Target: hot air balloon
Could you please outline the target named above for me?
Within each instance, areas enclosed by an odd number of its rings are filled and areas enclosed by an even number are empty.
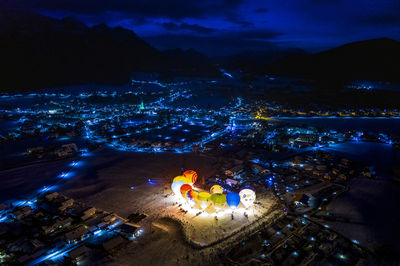
[[[217,185],[213,185],[210,189],[210,192],[211,194],[220,193],[222,194],[223,192],[223,188],[221,186]]]
[[[176,176],[173,180],[173,182],[179,181],[183,181],[184,183],[188,183],[187,180],[188,179],[182,176]]]
[[[236,209],[240,202],[240,197],[238,193],[234,192],[230,192],[226,194],[226,199],[228,206],[232,209]]]
[[[187,183],[192,183],[192,184],[196,182],[197,178],[197,173],[195,171],[191,170],[188,170],[184,172],[183,175],[187,180]]]
[[[183,184],[180,188],[180,190],[182,197],[186,198],[184,197],[186,197],[186,193],[187,191],[192,189],[192,186],[188,184]]]
[[[225,173],[225,175],[232,177],[234,175],[232,171],[228,170],[226,170]]]
[[[171,184],[171,188],[174,193],[174,194],[179,195],[180,195],[180,190],[181,186],[185,184],[183,181],[176,181]]]
[[[202,209],[203,210],[207,208],[209,204],[209,199],[210,201],[211,194],[207,192],[200,192],[198,195],[198,200],[199,204]]]
[[[214,193],[216,194],[212,194],[210,198],[212,202],[213,202],[215,207],[219,208],[223,208],[225,206],[226,200],[226,195],[221,193]]]
[[[256,196],[255,192],[252,189],[248,188],[243,188],[239,193],[242,204],[246,207],[246,209],[254,203]]]
[[[186,197],[185,197],[188,201],[191,206],[193,206],[198,200],[198,196],[199,192],[197,190],[191,189],[186,192]]]

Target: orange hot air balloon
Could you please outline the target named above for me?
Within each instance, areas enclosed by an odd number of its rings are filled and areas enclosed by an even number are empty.
[[[187,180],[187,183],[195,183],[197,179],[198,176],[196,172],[192,170],[188,170],[184,172],[183,175]]]
[[[192,189],[192,186],[188,184],[184,184],[180,187],[180,191],[181,193],[184,198],[186,197],[186,193],[187,191]]]
[[[199,191],[193,189],[186,191],[186,197],[185,197],[191,206],[195,205],[198,201],[198,197]]]
[[[189,200],[197,201],[198,199],[198,197],[199,191],[198,191],[194,189],[190,189],[192,190],[188,190],[186,193],[187,198],[191,199]]]

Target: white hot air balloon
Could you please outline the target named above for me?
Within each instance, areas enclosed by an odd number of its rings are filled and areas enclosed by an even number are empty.
[[[256,198],[256,195],[254,191],[250,189],[246,188],[244,188],[239,192],[240,200],[245,207],[246,209],[251,206],[254,202]]]
[[[172,183],[171,188],[175,195],[177,195],[181,196],[180,190],[181,186],[185,184],[184,182],[179,180],[180,181],[176,181]]]

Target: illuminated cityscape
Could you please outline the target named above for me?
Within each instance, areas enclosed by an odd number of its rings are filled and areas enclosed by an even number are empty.
[[[341,3],[317,3],[311,8],[298,7],[296,12],[277,3],[267,6],[261,1],[234,3],[219,1],[184,4],[172,0],[170,8],[157,0],[152,3],[117,3],[112,7],[100,0],[96,11],[88,1],[66,1],[61,9],[45,1],[22,6],[18,3],[0,2],[0,35],[5,40],[0,47],[8,67],[0,81],[0,265],[397,265],[400,261],[398,198],[400,177],[400,72],[394,65],[400,57],[400,42],[377,22],[373,28],[382,32],[380,36],[360,35],[348,40],[346,28],[338,25],[333,28],[337,33],[330,39],[298,14],[321,13],[330,5],[344,16],[354,8]],[[299,42],[298,32],[276,18],[281,14],[309,29],[312,38],[304,36]],[[364,8],[382,13],[382,18],[400,7],[391,1],[379,4],[362,4]],[[360,19],[371,19],[369,23],[351,23],[353,29],[369,30],[374,17],[353,16]],[[264,18],[276,19],[271,28],[260,25]],[[330,23],[320,17],[320,23],[331,29]],[[363,58],[368,54],[372,57],[367,63]],[[159,7],[155,13],[149,7]],[[234,41],[238,35],[245,39]],[[43,48],[47,42],[52,49]]]

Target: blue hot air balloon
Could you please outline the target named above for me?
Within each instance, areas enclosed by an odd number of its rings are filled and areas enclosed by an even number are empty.
[[[238,193],[234,192],[230,192],[226,194],[226,199],[228,206],[232,209],[234,209],[239,205],[240,201],[240,197]]]

